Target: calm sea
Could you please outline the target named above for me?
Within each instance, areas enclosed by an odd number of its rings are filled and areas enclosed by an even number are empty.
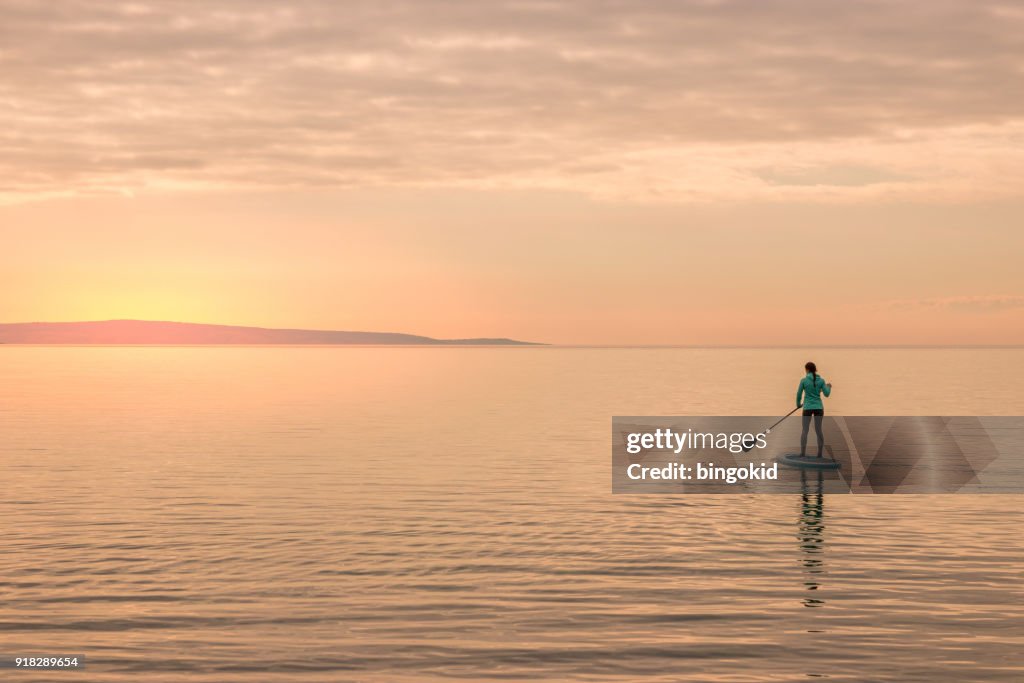
[[[71,681],[426,681],[435,680],[740,681],[1024,681],[1024,496],[613,496],[610,492],[610,422],[612,415],[781,415],[790,409],[804,360],[814,360],[835,389],[826,406],[832,414],[1024,414],[1024,349],[772,349],[386,348],[71,348],[0,347],[0,654],[85,654],[88,668],[83,672],[7,673],[4,679]]]

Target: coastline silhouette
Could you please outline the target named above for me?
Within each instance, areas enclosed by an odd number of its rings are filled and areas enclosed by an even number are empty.
[[[536,343],[503,338],[486,338],[442,339],[402,333],[269,328],[163,321],[133,320],[107,320],[103,321],[70,322],[0,323],[0,343],[19,344],[72,344],[76,345],[105,344],[202,345],[206,344],[251,345],[348,345],[544,345]]]

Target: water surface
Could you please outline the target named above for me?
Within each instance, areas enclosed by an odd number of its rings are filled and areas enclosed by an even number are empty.
[[[85,653],[85,673],[9,674],[10,679],[114,681],[537,680],[794,681],[818,676],[838,681],[1018,681],[1024,679],[1024,548],[1022,496],[819,496],[813,489],[796,496],[613,496],[610,492],[610,416],[617,414],[781,414],[789,410],[807,350],[487,348],[86,348],[0,347],[0,453],[4,482],[0,515],[0,653]],[[835,414],[1024,414],[1024,349],[825,349],[812,358],[836,388],[827,408]]]

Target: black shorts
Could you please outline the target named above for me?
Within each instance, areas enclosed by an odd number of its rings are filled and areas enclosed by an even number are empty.
[[[824,409],[805,409],[801,412],[803,416],[824,416]]]

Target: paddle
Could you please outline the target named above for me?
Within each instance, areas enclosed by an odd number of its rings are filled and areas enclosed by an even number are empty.
[[[803,406],[798,406],[792,410],[769,427],[758,434],[761,435],[765,435],[770,434],[775,427]],[[753,449],[757,442],[756,437],[752,440],[751,440],[748,445],[744,444],[742,452],[746,453]]]

